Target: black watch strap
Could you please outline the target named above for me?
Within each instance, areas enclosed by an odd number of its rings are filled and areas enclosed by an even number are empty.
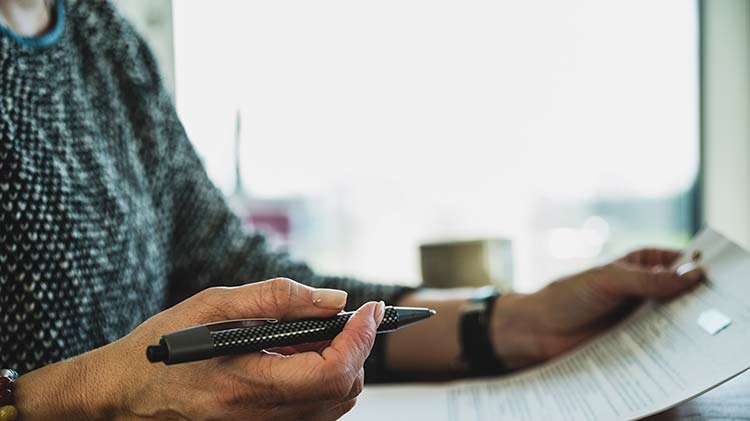
[[[460,335],[462,359],[470,374],[475,376],[505,374],[509,371],[503,362],[495,353],[490,338],[490,322],[494,305],[500,294],[492,287],[479,288],[471,300],[463,307],[460,319]]]

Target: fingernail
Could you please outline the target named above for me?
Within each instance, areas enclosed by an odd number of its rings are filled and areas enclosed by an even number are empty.
[[[379,326],[382,322],[384,317],[385,309],[385,305],[384,301],[379,301],[381,302],[378,302],[374,310],[373,317],[377,326]]]
[[[691,262],[688,262],[678,267],[675,271],[680,277],[690,282],[696,282],[702,279],[704,275],[703,271],[698,266]]]
[[[313,304],[317,307],[331,309],[338,309],[343,308],[346,303],[347,296],[347,292],[341,290],[320,288],[321,289],[314,289],[312,293],[312,298]]]

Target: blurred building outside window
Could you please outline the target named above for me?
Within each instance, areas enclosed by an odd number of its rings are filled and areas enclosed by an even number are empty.
[[[277,244],[323,273],[349,275],[380,282],[418,284],[420,243],[481,238],[510,238],[514,257],[514,287],[532,291],[559,276],[613,258],[639,245],[680,247],[692,233],[692,192],[699,164],[698,130],[697,13],[695,1],[581,0],[562,2],[551,0],[357,0],[301,1],[181,0],[173,3],[177,110],[213,181],[226,193],[235,209],[255,226],[272,232]],[[241,165],[239,181],[233,163]]]

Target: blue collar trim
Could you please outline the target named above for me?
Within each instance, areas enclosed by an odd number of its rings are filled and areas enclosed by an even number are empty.
[[[65,24],[65,9],[63,0],[56,0],[55,7],[55,19],[54,26],[44,34],[37,37],[29,37],[19,36],[8,28],[0,24],[0,34],[10,38],[21,45],[34,48],[44,48],[53,45],[61,36],[63,32]]]

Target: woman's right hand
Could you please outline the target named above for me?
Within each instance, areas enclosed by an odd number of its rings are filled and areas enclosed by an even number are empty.
[[[373,345],[377,327],[382,320],[385,306],[381,303],[368,303],[361,307],[338,336],[320,352],[303,352],[287,356],[273,353],[257,353],[168,366],[148,363],[145,354],[147,346],[156,343],[166,333],[205,323],[242,318],[270,318],[286,320],[332,316],[342,310],[347,296],[342,291],[314,289],[287,279],[281,278],[244,286],[229,288],[210,288],[147,320],[128,335],[109,345],[66,361],[48,366],[20,377],[17,383],[17,405],[24,420],[47,419],[117,418],[136,419],[280,419],[335,420],[353,408],[364,381],[363,364]]]

